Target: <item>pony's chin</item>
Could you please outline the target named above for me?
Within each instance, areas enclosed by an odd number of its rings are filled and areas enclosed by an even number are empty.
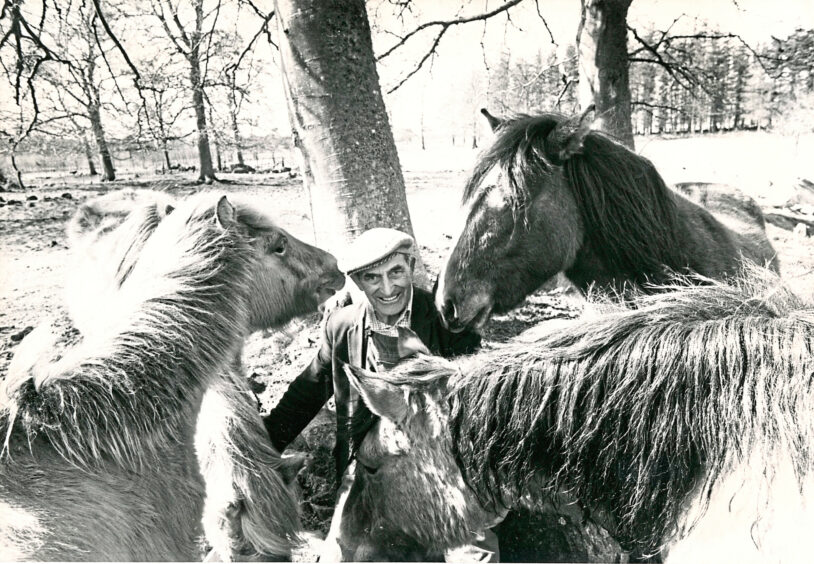
[[[314,298],[318,306],[322,307],[325,302],[330,298],[336,294],[337,290],[330,287],[319,287],[314,294]]]
[[[443,321],[448,330],[454,333],[459,333],[465,330],[473,330],[480,333],[491,317],[493,309],[493,305],[485,305],[469,320],[465,322],[461,322],[456,320],[451,322],[444,319]]]
[[[487,324],[491,317],[493,309],[492,305],[488,305],[481,310],[470,323],[469,327],[479,333],[482,331],[483,327]]]

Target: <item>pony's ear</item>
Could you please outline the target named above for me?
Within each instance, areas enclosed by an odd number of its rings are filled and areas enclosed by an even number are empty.
[[[480,111],[482,115],[484,115],[492,130],[494,131],[503,124],[503,120],[491,114],[486,108],[482,108]]]
[[[591,103],[582,114],[563,121],[553,129],[546,139],[545,146],[547,155],[559,163],[567,161],[574,155],[581,153],[584,141],[591,129],[595,116],[595,105]]]
[[[235,224],[236,219],[236,215],[234,207],[229,201],[225,195],[218,200],[215,212],[215,219],[218,225],[225,229]]]
[[[399,423],[405,419],[408,413],[408,405],[402,388],[384,381],[374,373],[345,363],[344,368],[351,384],[360,394],[368,408],[377,416]]]

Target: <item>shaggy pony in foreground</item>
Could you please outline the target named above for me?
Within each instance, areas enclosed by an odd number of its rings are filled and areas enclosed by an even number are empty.
[[[263,492],[262,509],[273,508],[256,529],[244,526],[242,532],[265,556],[287,556],[298,529],[296,501],[283,480],[284,463],[272,448],[226,462],[219,457],[234,453],[227,444],[214,454],[196,452],[196,446],[213,444],[211,437],[240,444],[240,430],[216,425],[245,414],[222,413],[212,418],[202,440],[197,414],[214,388],[222,387],[218,397],[228,396],[232,383],[239,381],[235,364],[246,335],[258,328],[275,326],[314,308],[344,282],[331,255],[296,240],[248,205],[233,206],[227,199],[204,195],[180,203],[139,243],[140,249],[110,302],[116,309],[104,319],[105,331],[91,331],[74,346],[60,349],[46,326],[36,329],[22,342],[0,387],[0,430],[4,439],[0,470],[0,560],[195,560],[201,556],[202,531],[200,517],[216,479],[221,479],[220,490],[230,492],[244,484],[234,482],[237,468],[264,471],[268,490]],[[233,509],[238,518],[251,512],[239,500]],[[228,513],[220,529],[235,525]]]
[[[814,551],[814,491],[814,415],[814,309],[794,296],[772,272],[755,269],[729,284],[703,280],[707,285],[687,287],[684,278],[653,296],[639,296],[629,308],[605,305],[597,317],[544,326],[531,342],[517,342],[454,362],[425,356],[398,366],[393,372],[373,375],[349,366],[347,370],[371,411],[382,417],[359,447],[356,481],[345,508],[341,544],[347,558],[389,558],[387,538],[406,538],[437,551],[464,542],[470,533],[491,525],[502,509],[534,505],[554,494],[566,494],[587,509],[634,557],[660,556],[675,561],[803,561]]]

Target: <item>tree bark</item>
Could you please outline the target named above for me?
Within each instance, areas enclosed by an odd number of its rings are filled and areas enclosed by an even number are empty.
[[[165,142],[163,149],[163,154],[166,166],[167,172],[171,171],[172,168],[168,149]]]
[[[88,108],[88,116],[102,162],[103,172],[103,180],[107,181],[111,181],[115,180],[115,171],[108,145],[105,136],[101,118],[100,108],[95,104],[91,104]]]
[[[414,235],[407,203],[404,180],[394,140],[382,96],[373,53],[370,28],[363,0],[275,0],[284,83],[296,146],[300,149],[305,168],[304,181],[310,197],[317,244],[333,250],[370,228],[379,226],[395,228]],[[428,285],[419,256],[418,283]]]
[[[88,165],[89,175],[94,176],[99,175],[96,169],[92,151],[89,143],[86,137],[83,134],[82,138],[82,142]]]
[[[239,130],[237,113],[238,109],[234,83],[233,82],[229,93],[230,101],[230,117],[234,143],[235,142],[237,163],[242,166],[245,164],[242,152],[242,141]]]
[[[592,103],[596,105],[597,126],[633,150],[634,146],[631,118],[631,97],[629,79],[629,67],[627,47],[627,13],[632,0],[582,0],[584,20],[579,37],[579,104],[584,108]]]
[[[208,135],[203,87],[200,70],[200,63],[197,56],[197,50],[189,57],[190,71],[190,80],[192,87],[192,101],[195,114],[198,137],[197,141],[199,158],[199,173],[198,180],[201,182],[208,182],[216,179],[214,171]]]

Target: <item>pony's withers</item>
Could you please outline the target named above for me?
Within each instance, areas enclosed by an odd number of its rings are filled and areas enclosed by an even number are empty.
[[[590,128],[590,111],[580,116],[570,119],[551,113],[493,121],[496,136],[493,144],[481,155],[464,189],[464,201],[470,204],[468,219],[440,275],[436,303],[446,323],[455,330],[468,326],[482,327],[494,312],[506,312],[560,271],[582,291],[593,285],[619,290],[667,280],[671,272],[694,272],[717,280],[738,273],[743,258],[777,268],[776,254],[766,236],[762,216],[755,203],[739,194],[722,205],[723,198],[707,198],[705,208],[669,189],[651,162]],[[735,188],[707,185],[707,190],[738,194]],[[755,215],[729,205],[740,200]]]
[[[641,557],[660,553],[678,561],[718,555],[729,560],[801,560],[813,549],[808,532],[814,523],[812,508],[814,421],[810,415],[814,366],[814,309],[801,303],[770,274],[761,272],[728,285],[710,282],[699,287],[670,286],[670,293],[635,299],[635,309],[618,309],[593,319],[558,324],[533,342],[514,343],[455,363],[427,356],[374,377],[353,369],[352,376],[372,410],[384,418],[364,441],[359,456],[363,464],[346,509],[343,543],[349,555],[387,538],[407,535],[420,545],[441,549],[461,543],[470,532],[488,527],[503,509],[537,504],[551,495],[564,493],[603,518],[603,524],[626,549]]]

